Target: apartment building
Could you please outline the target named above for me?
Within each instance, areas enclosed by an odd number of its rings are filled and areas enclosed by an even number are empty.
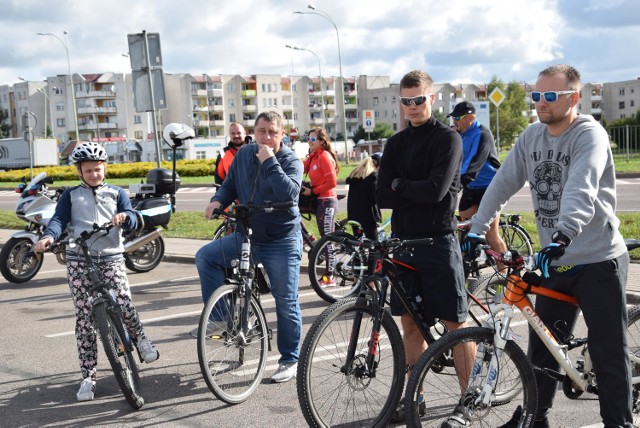
[[[611,122],[615,120],[628,118],[636,115],[640,108],[640,76],[638,79],[619,82],[605,83],[602,86],[602,109],[603,117],[606,122]]]

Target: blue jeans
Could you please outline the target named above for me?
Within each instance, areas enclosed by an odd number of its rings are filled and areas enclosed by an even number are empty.
[[[299,274],[302,255],[302,242],[301,231],[294,234],[273,242],[263,243],[252,242],[252,259],[263,264],[271,281],[272,292],[276,305],[277,327],[277,346],[281,356],[278,362],[283,363],[297,362],[299,358],[299,347],[301,339],[302,325],[301,312],[298,295]],[[225,269],[231,267],[231,260],[239,258],[242,239],[242,234],[235,233],[217,240],[212,241],[201,248],[196,254],[195,260],[200,279],[203,301],[206,302],[216,290],[223,284],[225,276]]]

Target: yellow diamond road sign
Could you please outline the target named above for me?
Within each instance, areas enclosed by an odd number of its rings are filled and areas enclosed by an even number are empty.
[[[502,103],[505,98],[505,96],[503,92],[497,87],[490,93],[489,98],[496,107],[498,107]]]

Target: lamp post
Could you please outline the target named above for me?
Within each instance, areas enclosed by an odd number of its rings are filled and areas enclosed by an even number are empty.
[[[75,90],[73,82],[73,77],[71,73],[70,60],[67,31],[62,31],[65,36],[65,41],[56,35],[52,33],[37,33],[37,35],[42,36],[51,36],[55,38],[62,44],[65,49],[66,53],[68,69],[68,73],[70,82],[73,109],[74,121],[75,128],[76,140],[79,140],[79,132],[77,110],[76,103]]]
[[[44,102],[43,131],[44,138],[48,138],[47,131],[47,106],[49,103],[49,97],[46,88],[46,84],[42,87],[36,87],[36,91],[43,94],[45,98]],[[18,79],[28,84],[31,83],[37,83],[28,80],[23,77],[19,76],[18,75]]]
[[[296,47],[295,46],[285,45],[287,48],[300,51],[306,51],[312,54],[316,57],[318,64],[319,70],[320,88],[321,92],[322,112],[323,127],[326,131],[325,103],[325,99],[323,86],[322,81],[323,81],[321,67],[321,63],[319,58],[317,54],[313,51],[308,49]]]
[[[341,86],[342,102],[341,100],[342,112],[342,117],[345,146],[345,164],[348,164],[348,151],[347,134],[346,111],[344,97],[344,80],[342,71],[342,67],[340,43],[339,33],[337,25],[330,15],[326,12],[315,8],[313,5],[309,4],[307,7],[313,11],[311,12],[295,11],[294,14],[311,14],[320,16],[332,24],[336,32],[338,48],[339,69]]]

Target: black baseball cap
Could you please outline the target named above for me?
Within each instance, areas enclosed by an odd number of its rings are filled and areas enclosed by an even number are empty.
[[[450,114],[446,116],[447,118],[453,116],[459,117],[468,114],[475,114],[476,110],[472,103],[471,103],[467,101],[463,101],[463,102],[458,103]]]

